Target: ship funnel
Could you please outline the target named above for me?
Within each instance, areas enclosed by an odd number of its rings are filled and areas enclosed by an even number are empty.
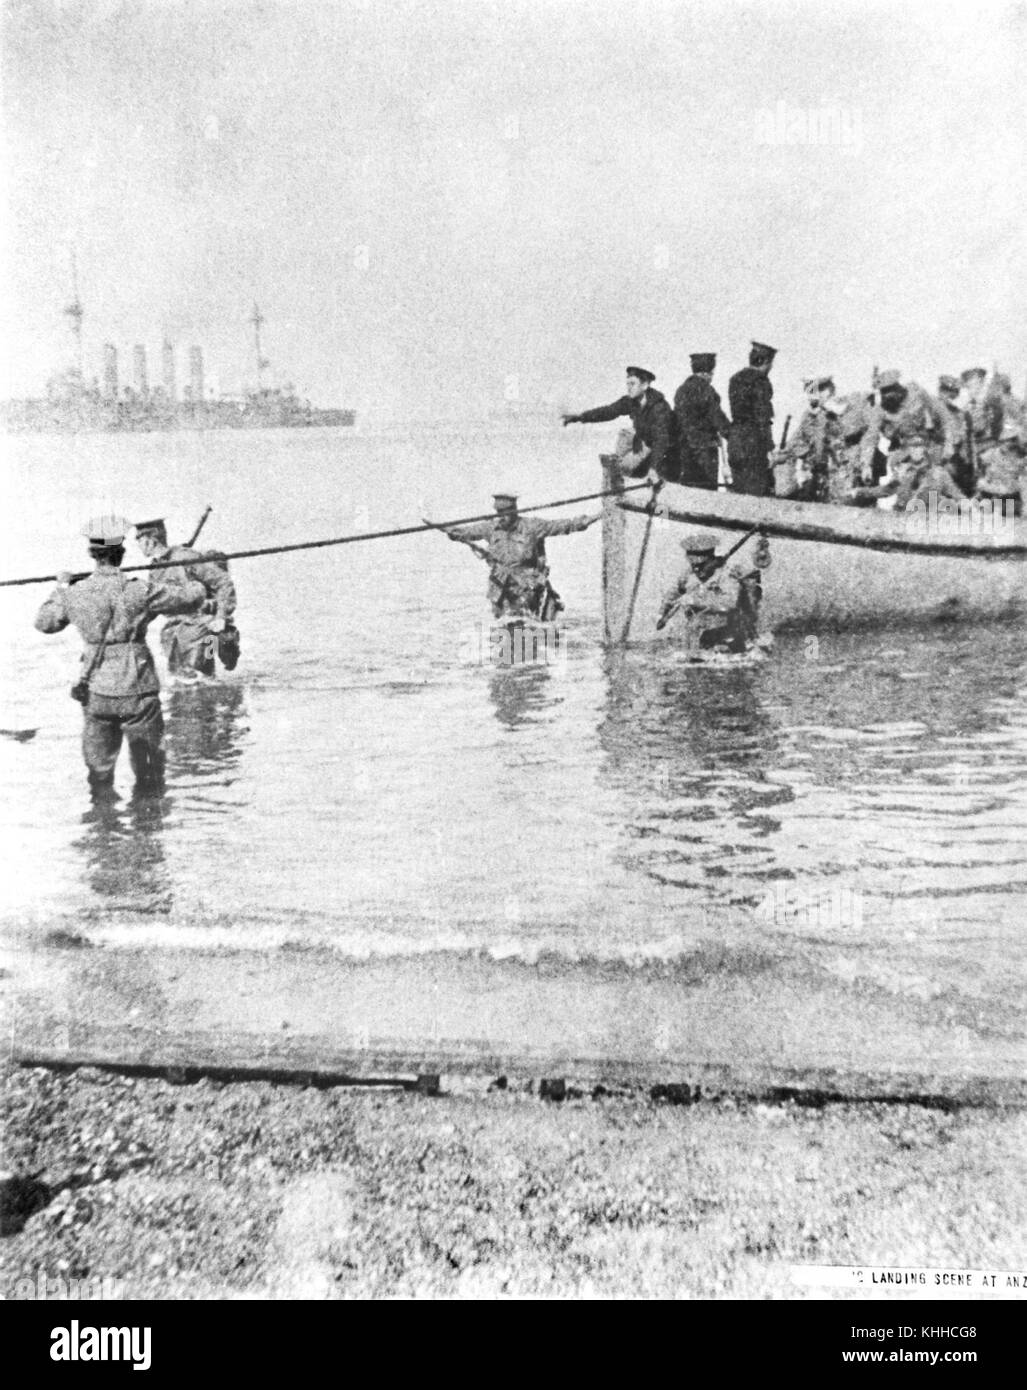
[[[140,397],[146,399],[149,394],[147,364],[146,350],[144,345],[136,344],[133,350],[134,375],[136,389]]]
[[[163,386],[168,401],[172,403],[176,402],[177,396],[174,347],[169,340],[165,337],[162,349],[162,366]]]
[[[116,346],[110,343],[105,343],[103,349],[103,388],[104,398],[110,401],[118,401],[118,355]]]
[[[204,399],[204,375],[203,354],[201,346],[191,346],[189,352],[190,386],[192,400],[197,403],[201,403]]]

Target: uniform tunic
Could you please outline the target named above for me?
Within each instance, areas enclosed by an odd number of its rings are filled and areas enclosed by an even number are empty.
[[[41,607],[34,623],[39,631],[53,635],[73,623],[86,643],[82,658],[83,679],[107,634],[103,654],[90,676],[88,703],[84,706],[83,751],[93,785],[110,784],[123,736],[128,740],[131,759],[137,777],[159,776],[164,726],[159,697],[159,680],[145,635],[150,622],[157,614],[176,614],[194,609],[205,599],[202,584],[121,575],[117,568],[101,568],[73,586],[57,588]]]
[[[490,575],[488,595],[495,617],[524,615],[551,619],[562,605],[549,584],[549,572],[545,549],[545,538],[584,530],[592,519],[586,516],[551,521],[519,515],[511,529],[494,520],[487,520],[454,528],[447,533],[455,539],[466,541],[485,540],[488,544]]]
[[[719,439],[730,431],[730,421],[722,409],[720,395],[705,377],[693,373],[678,389],[673,398],[679,448],[680,469],[677,481],[686,486],[716,489],[718,481]]]
[[[772,477],[768,463],[768,456],[773,447],[772,422],[774,417],[772,384],[767,373],[751,366],[742,369],[730,379],[728,391],[732,425],[728,440],[728,454],[732,477],[732,490],[753,495],[766,495],[772,491]]]
[[[967,496],[956,484],[949,470],[936,460],[927,458],[918,466],[909,465],[898,481],[895,510],[899,512],[904,511],[915,501],[929,502],[932,493],[956,502],[965,501]]]
[[[806,479],[793,494],[798,500],[824,502],[834,500],[838,479],[847,477],[841,422],[834,414],[820,407],[806,409],[796,432],[783,452],[785,458],[805,463]]]
[[[210,631],[208,621],[209,617],[219,617],[229,624],[237,604],[234,585],[225,567],[189,546],[174,546],[154,558],[160,562],[179,561],[182,565],[156,572],[167,577],[165,582],[180,585],[194,580],[203,586],[206,612],[174,617],[166,622],[161,633],[161,644],[171,672],[198,671],[209,676],[214,674],[214,655],[216,643]]]
[[[738,566],[720,566],[709,578],[703,580],[692,570],[687,571],[665,594],[661,611],[665,613],[674,603],[684,619],[684,643],[686,650],[694,652],[719,648],[737,652],[744,650],[756,635],[757,609],[760,589],[758,571],[747,575]]]
[[[911,436],[918,434],[941,446],[941,458],[945,463],[953,456],[957,444],[950,412],[944,409],[940,402],[915,383],[910,383],[906,388],[906,397],[895,411],[886,411],[880,403],[870,407],[867,427],[861,442],[861,464],[865,472],[872,471],[875,452],[888,452],[894,463],[896,454],[902,454]],[[890,446],[887,451],[881,450],[882,437]]]
[[[633,449],[637,454],[644,445],[651,451],[644,464],[634,471],[634,475],[643,475],[651,468],[661,476],[672,477],[678,467],[675,452],[676,433],[674,415],[668,402],[661,392],[649,386],[641,397],[633,398],[626,395],[609,405],[586,410],[575,418],[582,423],[596,423],[609,421],[626,416],[630,417],[634,431]]]

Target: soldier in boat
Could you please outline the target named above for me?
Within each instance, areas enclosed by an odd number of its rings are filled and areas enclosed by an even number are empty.
[[[796,500],[822,502],[837,500],[835,492],[844,476],[843,442],[839,407],[834,405],[836,393],[833,377],[826,376],[808,379],[804,383],[808,404],[795,434],[785,448],[776,450],[771,456],[773,464],[792,462],[795,469],[795,484],[786,495]]]
[[[600,514],[556,520],[520,516],[517,506],[518,494],[506,491],[493,494],[495,519],[445,529],[450,539],[472,545],[478,541],[488,542],[487,560],[490,568],[488,595],[495,619],[529,618],[544,622],[553,622],[564,605],[550,583],[545,547],[546,538],[583,531],[600,519]]]
[[[895,495],[895,510],[900,513],[917,501],[928,503],[932,494],[958,502],[967,500],[967,496],[956,483],[949,468],[941,462],[936,448],[932,448],[925,434],[915,433],[907,438],[900,464],[889,471],[889,478],[878,487],[878,496]]]
[[[749,365],[730,377],[728,391],[732,424],[728,439],[728,456],[732,480],[732,490],[753,495],[770,495],[773,491],[773,475],[768,461],[774,445],[772,433],[773,411],[773,388],[769,375],[778,349],[753,341],[749,356]]]
[[[96,570],[77,584],[67,572],[57,575],[57,588],[41,607],[34,623],[39,631],[54,635],[73,623],[84,640],[83,675],[71,693],[83,706],[84,721],[82,747],[94,799],[113,796],[114,770],[123,739],[127,741],[138,790],[149,792],[162,791],[164,766],[164,724],[159,695],[159,680],[146,639],[147,626],[158,614],[177,615],[195,612],[205,600],[204,586],[188,579],[173,579],[160,572],[151,577],[121,575],[127,524],[116,517],[103,517],[90,522],[84,530]]]
[[[233,669],[239,655],[239,635],[233,619],[236,606],[236,592],[228,571],[227,561],[184,545],[171,546],[168,542],[165,519],[156,518],[135,524],[136,539],[141,551],[153,562],[175,561],[175,565],[159,572],[167,577],[167,582],[199,582],[204,588],[204,600],[201,611],[184,617],[173,617],[166,622],[161,633],[161,643],[171,674],[189,677],[214,675],[216,651],[227,669]]]
[[[872,406],[860,447],[861,467],[864,480],[875,484],[888,467],[901,469],[904,461],[902,456],[911,437],[918,434],[937,446],[943,463],[947,464],[955,451],[956,443],[949,411],[914,381],[903,385],[899,371],[889,370],[879,374],[876,384],[877,403]]]
[[[654,388],[655,375],[651,371],[635,366],[628,366],[626,370],[626,390],[623,396],[611,404],[587,410],[579,414],[563,414],[562,424],[607,422],[626,416],[632,421],[632,429],[622,431],[618,441],[617,454],[621,470],[631,477],[644,477],[651,470],[663,478],[676,479],[677,468],[675,419],[670,406],[663,394]]]
[[[764,537],[759,540],[753,568],[747,571],[738,565],[724,563],[716,554],[717,537],[707,532],[688,533],[681,543],[690,567],[665,594],[657,627],[662,629],[677,613],[683,617],[684,648],[690,653],[713,652],[736,654],[746,651],[756,639],[759,607],[762,592],[760,571],[769,564],[769,550]]]
[[[716,364],[716,356],[712,353],[690,354],[691,374],[675,392],[674,405],[679,451],[679,468],[676,480],[685,486],[716,490],[718,483],[720,438],[727,438],[732,423],[722,409],[720,396],[711,383]]]
[[[948,427],[954,446],[949,465],[953,478],[962,491],[968,495],[973,493],[976,483],[976,474],[973,443],[969,435],[970,419],[961,402],[962,389],[959,379],[946,373],[938,378],[938,399],[948,418]]]
[[[1001,437],[1003,418],[1002,406],[998,395],[988,387],[986,370],[982,367],[971,367],[960,374],[966,397],[966,413],[969,417],[974,463],[978,465],[982,454],[996,444]]]
[[[982,498],[990,499],[993,505],[1002,508],[1004,515],[1009,508],[1014,516],[1022,516],[1024,509],[1024,495],[1027,490],[1027,429],[1010,414],[1004,420],[999,441],[982,453],[980,461],[981,475],[976,494]]]

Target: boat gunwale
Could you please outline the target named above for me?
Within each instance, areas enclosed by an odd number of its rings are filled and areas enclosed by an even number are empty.
[[[1027,539],[1010,544],[998,544],[983,535],[977,543],[964,537],[947,540],[867,533],[862,535],[807,521],[790,521],[764,516],[736,516],[710,509],[672,507],[662,501],[655,507],[655,516],[670,521],[737,531],[759,530],[769,537],[822,544],[835,544],[875,551],[966,559],[1027,561]],[[613,503],[617,508],[648,517],[654,514],[652,503],[641,503],[619,498]],[[753,499],[763,503],[781,500],[771,498]],[[821,508],[826,504],[808,503],[809,508]],[[790,501],[789,506],[804,505]],[[735,494],[739,499],[745,494]]]

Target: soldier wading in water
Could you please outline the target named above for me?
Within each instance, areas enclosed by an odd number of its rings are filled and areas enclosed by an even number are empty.
[[[520,516],[517,509],[517,494],[501,492],[493,495],[496,519],[445,529],[450,539],[468,544],[487,560],[490,570],[488,596],[495,619],[528,618],[551,623],[564,607],[550,583],[545,548],[546,538],[585,530],[600,518],[599,514],[554,521]],[[478,550],[474,543],[483,540],[488,544],[487,554]]]
[[[115,765],[123,739],[127,740],[138,791],[154,793],[162,791],[164,767],[164,726],[157,673],[146,639],[147,625],[159,614],[180,614],[198,611],[206,596],[203,586],[187,579],[181,582],[165,579],[163,571],[152,578],[121,574],[127,523],[113,517],[104,517],[90,522],[84,530],[96,571],[75,584],[69,572],[57,575],[57,588],[41,607],[34,624],[42,633],[55,634],[74,624],[86,644],[82,659],[82,677],[71,692],[83,706],[84,720],[82,747],[94,798],[112,797]]]
[[[753,569],[747,572],[737,565],[728,565],[716,555],[717,537],[705,532],[688,533],[682,543],[690,568],[665,595],[657,628],[661,630],[678,612],[684,617],[683,644],[688,653],[713,652],[735,654],[747,651],[756,640],[761,586],[760,571],[771,563],[765,538],[758,540]]]
[[[232,620],[236,605],[236,592],[224,560],[219,561],[187,545],[169,546],[164,518],[135,523],[136,539],[142,553],[153,562],[180,562],[161,571],[169,583],[197,582],[204,588],[202,610],[166,621],[161,633],[161,643],[171,675],[193,677],[200,675],[211,677],[215,674],[215,651],[229,670],[234,669],[239,656],[239,633]]]

